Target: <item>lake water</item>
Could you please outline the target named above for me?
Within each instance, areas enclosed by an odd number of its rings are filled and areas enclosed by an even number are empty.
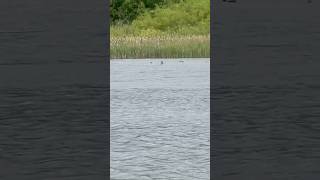
[[[210,121],[209,117],[210,111],[210,59],[173,59],[163,60],[162,66],[159,59],[146,60],[111,60],[111,67],[111,152],[111,179],[115,180],[126,179],[134,180],[153,179],[175,179],[180,180],[209,179],[210,172],[209,168],[210,128]]]

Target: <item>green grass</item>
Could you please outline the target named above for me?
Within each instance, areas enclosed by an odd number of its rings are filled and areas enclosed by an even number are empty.
[[[184,36],[166,35],[160,35],[162,36],[146,37],[137,36],[117,37],[111,37],[111,59],[137,58],[205,58],[210,57],[210,40],[209,36],[201,35]]]
[[[206,58],[210,57],[210,0],[185,0],[184,2],[169,5],[164,7],[158,7],[139,16],[129,24],[113,24],[110,29],[111,33],[110,35],[111,39],[110,46],[111,59],[136,58]]]

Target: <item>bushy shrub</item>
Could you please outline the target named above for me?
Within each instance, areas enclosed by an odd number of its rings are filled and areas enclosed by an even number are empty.
[[[163,31],[167,32],[188,34],[192,33],[199,34],[208,34],[210,30],[210,0],[186,0],[182,2],[174,4],[164,7],[157,7],[153,10],[147,11],[142,15],[137,17],[132,23],[133,28],[141,32],[146,31]]]

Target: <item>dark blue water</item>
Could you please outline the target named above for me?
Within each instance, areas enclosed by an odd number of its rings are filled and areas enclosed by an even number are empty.
[[[213,151],[213,169],[212,174],[214,178],[227,180],[244,179],[288,179],[292,180],[301,179],[319,179],[320,173],[318,166],[320,162],[319,122],[320,114],[319,92],[320,88],[319,54],[318,45],[320,41],[320,26],[317,22],[320,16],[317,2],[311,5],[300,1],[282,1],[270,3],[266,2],[261,3],[250,1],[240,1],[235,4],[220,4],[216,9],[214,39],[213,85],[211,84],[213,95],[213,132],[211,147]]]
[[[0,179],[6,180],[17,179],[68,179],[72,180],[89,179],[107,179],[107,169],[108,97],[106,51],[105,2],[101,1],[50,1],[37,0],[31,1],[4,1],[0,2],[0,137]]]

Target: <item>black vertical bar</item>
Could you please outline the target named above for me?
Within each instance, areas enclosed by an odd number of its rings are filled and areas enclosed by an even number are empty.
[[[320,75],[319,66],[319,38],[320,26],[317,22],[320,16],[319,9],[319,2],[313,2],[294,0],[285,0],[281,1],[271,0],[239,0],[235,2],[215,0],[212,27],[213,62],[211,68],[211,168],[211,178],[218,180],[252,179],[267,180],[273,179],[280,180],[284,179],[299,180],[305,179],[314,180],[319,179],[320,175],[319,166],[320,162],[319,157],[319,112],[320,108],[319,101],[319,79]]]
[[[214,49],[214,40],[215,42],[214,34],[215,36],[214,28],[215,28],[214,24],[215,8],[216,0],[210,0],[210,45],[210,179],[213,179],[214,177],[214,170],[213,166],[214,162],[214,154],[213,137],[214,129],[213,124],[214,116],[213,112],[214,112],[213,106],[214,108],[214,103],[213,99],[214,95],[213,91],[214,81],[213,73],[214,69],[215,54]]]
[[[41,0],[24,1],[14,0],[2,0],[0,4],[0,180],[7,180],[52,179],[69,180],[108,179],[109,171],[109,147],[109,90],[108,31],[108,2],[101,0],[73,0],[63,1]]]

